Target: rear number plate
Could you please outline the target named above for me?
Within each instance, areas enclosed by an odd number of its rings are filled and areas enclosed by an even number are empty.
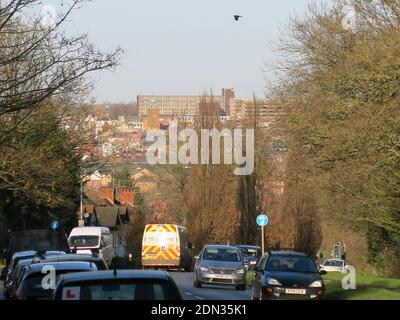
[[[287,294],[305,295],[306,294],[306,290],[302,289],[286,289],[285,292]]]

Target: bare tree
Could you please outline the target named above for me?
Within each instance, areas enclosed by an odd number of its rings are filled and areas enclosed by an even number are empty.
[[[69,98],[75,102],[91,87],[85,76],[94,71],[109,69],[116,65],[120,50],[105,54],[96,49],[89,41],[86,35],[72,36],[67,36],[60,28],[73,11],[84,1],[80,0],[73,0],[69,6],[65,5],[66,11],[60,15],[52,25],[43,26],[41,18],[29,15],[33,7],[40,5],[40,0],[10,0],[0,2],[0,116],[24,110],[33,110],[47,99],[57,97]],[[8,125],[3,121],[1,131],[10,130],[14,127],[15,123]]]

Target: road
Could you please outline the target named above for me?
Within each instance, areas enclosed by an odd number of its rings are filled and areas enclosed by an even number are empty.
[[[197,300],[201,301],[212,300],[251,300],[251,291],[249,287],[246,291],[237,291],[234,287],[224,286],[204,286],[201,288],[195,288],[193,284],[194,277],[193,273],[186,273],[170,272],[171,276],[173,277],[179,288],[181,292],[182,296],[184,300]]]
[[[193,285],[193,273],[186,273],[170,272],[171,275],[175,280],[181,292],[182,296],[184,300],[196,300],[200,301],[215,300],[249,300],[251,297],[251,291],[249,287],[246,291],[236,291],[234,287],[218,286],[203,286],[203,288],[195,288]],[[5,300],[3,292],[3,282],[0,281],[0,300]]]

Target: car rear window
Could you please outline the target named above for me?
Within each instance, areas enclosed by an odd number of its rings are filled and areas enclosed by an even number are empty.
[[[241,258],[237,249],[214,248],[206,248],[203,255],[203,259],[206,260],[216,261],[227,262],[240,262]]]
[[[23,284],[29,295],[34,295],[32,296],[47,294],[49,294],[53,291],[50,289],[44,289],[44,284],[47,284],[46,279],[46,274],[40,273],[35,273],[26,277],[24,281],[23,280]],[[56,276],[58,276],[64,274],[72,273],[77,272],[85,272],[89,270],[85,269],[81,270],[77,269],[73,269],[75,270],[57,270],[56,272]]]
[[[258,249],[248,248],[240,248],[240,253],[241,251],[242,255],[248,257],[252,257],[256,258],[259,256],[259,252]]]
[[[343,265],[343,261],[335,260],[327,260],[326,262],[325,260],[324,266],[342,267]]]
[[[77,247],[78,248],[90,247],[94,247],[98,246],[100,239],[100,237],[96,235],[79,235],[77,236],[71,236],[69,239],[69,244],[71,248]]]
[[[269,271],[297,272],[310,273],[316,273],[318,272],[314,262],[310,258],[306,257],[285,256],[271,255],[268,260],[266,264],[266,270]]]
[[[61,300],[176,300],[180,298],[179,294],[171,283],[165,282],[153,282],[149,281],[129,282],[125,282],[121,281],[117,282],[111,282],[75,283],[63,286],[59,293]]]

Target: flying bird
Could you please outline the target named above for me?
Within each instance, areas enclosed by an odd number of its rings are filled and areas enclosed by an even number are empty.
[[[234,15],[234,19],[237,21],[239,21],[240,17],[241,18],[243,17],[239,15]]]

